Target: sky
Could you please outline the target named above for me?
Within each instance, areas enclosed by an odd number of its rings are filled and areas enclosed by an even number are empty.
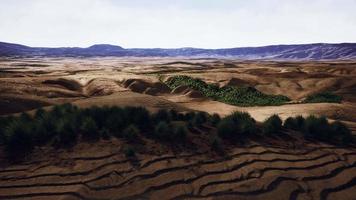
[[[37,47],[85,47],[95,44],[108,44],[119,45],[126,48],[171,48],[184,47],[217,48],[256,46],[279,44],[325,43],[356,42],[356,0],[20,0],[0,0],[0,41],[22,44]]]

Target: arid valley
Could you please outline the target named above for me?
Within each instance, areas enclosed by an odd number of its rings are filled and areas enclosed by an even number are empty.
[[[19,162],[8,162],[4,147],[0,145],[0,199],[220,199],[281,199],[302,200],[323,199],[356,199],[356,152],[355,143],[347,145],[315,139],[305,139],[299,131],[283,128],[280,134],[266,136],[259,134],[234,142],[227,139],[211,142],[211,135],[216,135],[219,131],[212,123],[203,121],[198,125],[188,125],[186,138],[186,142],[180,143],[175,140],[162,142],[147,136],[140,136],[139,143],[130,138],[110,136],[87,142],[80,137],[77,143],[68,148],[54,147],[51,142],[33,147],[32,153]],[[79,109],[98,107],[145,107],[152,115],[163,110],[172,110],[171,121],[179,120],[179,113],[206,112],[205,117],[217,114],[223,118],[237,111],[246,112],[256,120],[257,130],[261,129],[265,120],[276,113],[283,121],[290,117],[325,116],[329,122],[339,121],[346,124],[354,138],[356,133],[356,61],[290,61],[244,60],[221,58],[149,57],[145,58],[125,57],[102,57],[72,58],[50,57],[6,58],[0,59],[0,113],[3,117],[20,116],[20,112],[27,112],[31,116],[37,116],[37,109],[42,108],[48,112],[57,105],[69,103]],[[176,86],[175,77],[213,87],[216,91],[228,87],[242,87],[262,97],[261,104],[249,105],[227,99],[214,98],[204,90],[200,91],[188,84]],[[307,100],[311,95],[329,91],[341,98],[340,102],[313,102]],[[276,103],[264,103],[265,98],[280,97],[283,101]],[[133,147],[134,153],[127,153],[127,146]],[[218,144],[222,146],[214,148]]]

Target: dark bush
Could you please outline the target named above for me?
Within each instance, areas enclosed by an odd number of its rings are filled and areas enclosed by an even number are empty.
[[[183,142],[185,141],[189,131],[188,131],[187,127],[183,124],[174,124],[173,129],[173,134],[171,134],[171,137],[172,141]]]
[[[305,119],[304,132],[305,137],[309,138],[322,139],[328,139],[328,138],[330,131],[330,127],[326,118],[324,117],[317,117],[312,115],[310,116],[309,116]]]
[[[346,125],[341,122],[337,121],[334,121],[330,126],[331,131],[330,138],[335,139],[333,138],[340,140],[341,143],[345,145],[347,145],[353,143],[353,137],[351,131]]]
[[[77,143],[77,137],[78,135],[76,131],[77,131],[74,125],[70,119],[68,118],[61,118],[63,119],[59,119],[57,123],[56,122],[55,132],[57,136],[56,140],[55,145],[64,147],[68,147],[73,145]]]
[[[192,120],[194,126],[200,127],[201,126],[207,121],[207,113],[203,112],[199,112],[197,113],[196,113]]]
[[[342,97],[332,93],[333,92],[321,92],[316,94],[310,95],[302,102],[307,103],[320,103],[324,102],[331,103],[340,103],[342,101]]]
[[[189,121],[193,120],[194,116],[195,118],[196,113],[194,112],[188,112],[184,114],[184,119],[185,121]]]
[[[106,118],[106,119],[104,123],[104,127],[106,128],[113,133],[116,137],[120,137],[121,136],[121,132],[124,128],[126,124],[125,123],[125,119],[121,116],[118,114],[113,114],[115,113],[111,114]]]
[[[127,124],[131,123],[136,125],[136,126],[142,130],[145,130],[151,127],[151,118],[150,114],[146,108],[142,107],[125,107],[125,110],[127,115],[128,121],[127,119]],[[163,113],[163,116],[158,116],[160,119],[161,117],[164,118],[165,116],[169,116],[165,119],[169,121],[170,119],[169,115],[167,111],[166,110],[164,115]],[[162,114],[163,112],[164,111],[158,111],[158,115]]]
[[[210,118],[210,121],[213,126],[216,126],[221,120],[220,116],[218,114],[214,113]]]
[[[293,117],[289,117],[285,120],[284,125],[285,128],[297,131],[303,131],[305,123],[305,118],[304,120],[303,116],[298,116],[294,118]]]
[[[131,158],[131,159],[136,157],[136,154],[134,148],[130,146],[128,146],[124,148],[124,153],[127,158]]]
[[[9,125],[5,128],[4,133],[5,139],[4,137],[5,150],[10,160],[15,160],[20,159],[31,153],[34,147],[33,141],[32,128],[30,123],[19,120],[15,120],[8,124]]]
[[[279,116],[275,114],[271,116],[263,122],[262,129],[264,134],[269,135],[276,134],[280,133],[280,132],[282,128],[282,121]]]
[[[96,121],[92,120],[94,119],[90,117],[87,117],[82,120],[82,122],[80,128],[81,134],[82,132],[83,139],[88,140],[94,141],[99,139],[100,137],[98,126],[97,127]]]
[[[173,109],[172,108],[169,112],[169,114],[172,120],[179,120],[178,114],[179,115],[177,111]]]
[[[35,114],[35,118],[38,119],[42,118],[44,114],[45,116],[46,112],[43,108],[40,108],[36,110]]]
[[[218,123],[217,127],[217,131],[219,136],[224,139],[235,139],[237,134],[238,134],[238,126],[232,119],[226,118],[225,118]]]
[[[106,128],[104,128],[99,131],[101,138],[105,140],[109,140],[111,136],[110,131]]]
[[[167,123],[171,121],[171,117],[169,112],[167,110],[161,109],[153,115],[153,118],[156,123],[158,123],[162,121],[168,122]]]
[[[221,152],[223,151],[223,147],[221,139],[217,136],[212,137],[210,139],[211,149],[217,152]]]
[[[128,126],[123,132],[123,137],[130,142],[134,142],[137,141],[139,133],[139,129],[134,125],[132,125],[132,124]]]
[[[162,140],[166,140],[167,141],[171,139],[171,129],[168,124],[164,121],[159,122],[156,126],[155,129],[154,133],[156,135],[154,136]]]
[[[220,121],[217,127],[218,131],[218,135],[222,138],[227,139],[231,139],[233,140],[246,138],[248,135],[256,133],[257,129],[256,128],[255,120],[247,113],[239,112],[235,112],[228,116],[227,116]]]

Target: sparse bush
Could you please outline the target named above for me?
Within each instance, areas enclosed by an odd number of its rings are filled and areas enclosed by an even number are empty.
[[[137,141],[139,132],[139,130],[136,126],[131,124],[131,125],[128,126],[123,132],[123,137],[130,142],[134,142]]]
[[[262,129],[264,134],[269,135],[276,134],[280,133],[280,132],[282,128],[282,121],[279,116],[275,114],[271,116],[263,122],[263,127]]]
[[[94,140],[98,140],[100,138],[99,131],[99,130],[95,121],[90,117],[85,117],[87,118],[84,118],[81,124],[80,128],[82,135],[84,139],[94,141]]]

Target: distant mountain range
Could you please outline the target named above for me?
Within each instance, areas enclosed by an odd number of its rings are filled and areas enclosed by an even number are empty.
[[[267,59],[290,60],[320,60],[343,59],[356,59],[356,43],[347,43],[333,44],[321,43],[309,44],[287,45],[275,45],[259,47],[243,47],[237,48],[215,49],[187,48],[166,49],[160,48],[121,48],[123,47],[107,44],[99,44],[91,46],[87,48],[71,47],[52,48],[34,47],[25,46],[24,45],[0,42],[0,56],[32,57],[33,56],[66,57],[81,57],[104,56],[116,56],[121,57],[125,56],[148,57],[176,57],[180,56],[189,57],[232,57],[242,59]]]

